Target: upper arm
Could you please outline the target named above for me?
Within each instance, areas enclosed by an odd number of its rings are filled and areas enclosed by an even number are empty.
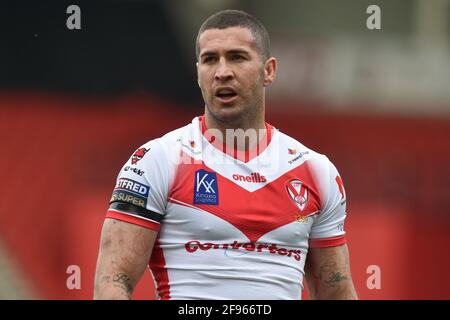
[[[345,244],[340,246],[321,248],[311,248],[307,256],[305,264],[305,274],[311,298],[316,299],[358,299],[355,291],[350,270],[348,246]]]
[[[112,269],[119,269],[125,271],[131,276],[140,276],[148,264],[153,248],[157,236],[157,232],[147,228],[114,219],[105,219],[102,231],[100,246],[100,254],[109,257],[109,264]]]
[[[101,236],[100,247],[97,264],[96,279],[96,287],[115,286],[121,287],[130,296],[136,284],[139,280],[147,266],[152,252],[154,243],[157,236],[157,232],[147,228],[114,219],[105,219]]]

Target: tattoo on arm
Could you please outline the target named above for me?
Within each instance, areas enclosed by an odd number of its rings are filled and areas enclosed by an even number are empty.
[[[130,280],[129,276],[124,273],[118,273],[113,276],[113,280],[114,286],[118,287],[124,290],[129,298],[131,296],[134,289],[132,285],[130,283],[131,280]]]
[[[353,283],[351,275],[347,250],[346,246],[341,247],[322,249],[315,249],[311,254],[305,265],[305,269],[307,276],[309,272],[309,276],[307,278],[311,296],[316,299],[357,299],[357,295]]]
[[[328,285],[333,287],[338,285],[343,281],[348,280],[348,276],[344,273],[342,273],[336,262],[327,262],[320,267],[319,279]]]
[[[329,279],[325,280],[326,283],[335,283],[346,280],[349,278],[347,276],[342,274],[339,272],[332,272],[330,276],[329,275]]]

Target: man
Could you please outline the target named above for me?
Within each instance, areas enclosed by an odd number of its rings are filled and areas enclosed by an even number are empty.
[[[95,282],[94,299],[130,299],[134,288],[147,266],[151,269],[159,299],[300,299],[305,272],[311,297],[318,299],[357,299],[350,272],[348,254],[343,227],[345,216],[345,192],[338,172],[329,160],[265,123],[265,90],[275,79],[278,61],[269,55],[269,37],[263,25],[253,17],[241,11],[226,10],[209,17],[200,28],[197,39],[197,61],[198,81],[205,103],[205,115],[193,119],[192,123],[145,144],[135,152],[120,171],[103,228]]]

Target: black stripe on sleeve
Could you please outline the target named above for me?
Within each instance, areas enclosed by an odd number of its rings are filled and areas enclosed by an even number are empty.
[[[109,209],[113,209],[127,213],[127,212],[134,215],[140,216],[144,218],[150,219],[159,223],[161,222],[163,217],[162,215],[152,211],[146,209],[139,206],[128,203],[117,201],[111,203]]]

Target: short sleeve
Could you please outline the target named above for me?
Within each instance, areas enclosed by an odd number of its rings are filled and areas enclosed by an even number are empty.
[[[168,162],[162,148],[156,139],[142,146],[135,151],[119,172],[114,190],[113,190],[109,208],[106,217],[124,221],[145,227],[159,232],[161,222],[165,213],[167,202],[167,198],[169,179],[168,170]]]
[[[335,166],[324,156],[325,160],[321,164],[316,166],[317,181],[321,195],[321,199],[322,207],[320,213],[314,219],[310,234],[310,247],[330,247],[342,245],[346,242],[345,238],[344,223],[346,216],[346,195],[342,180]]]

